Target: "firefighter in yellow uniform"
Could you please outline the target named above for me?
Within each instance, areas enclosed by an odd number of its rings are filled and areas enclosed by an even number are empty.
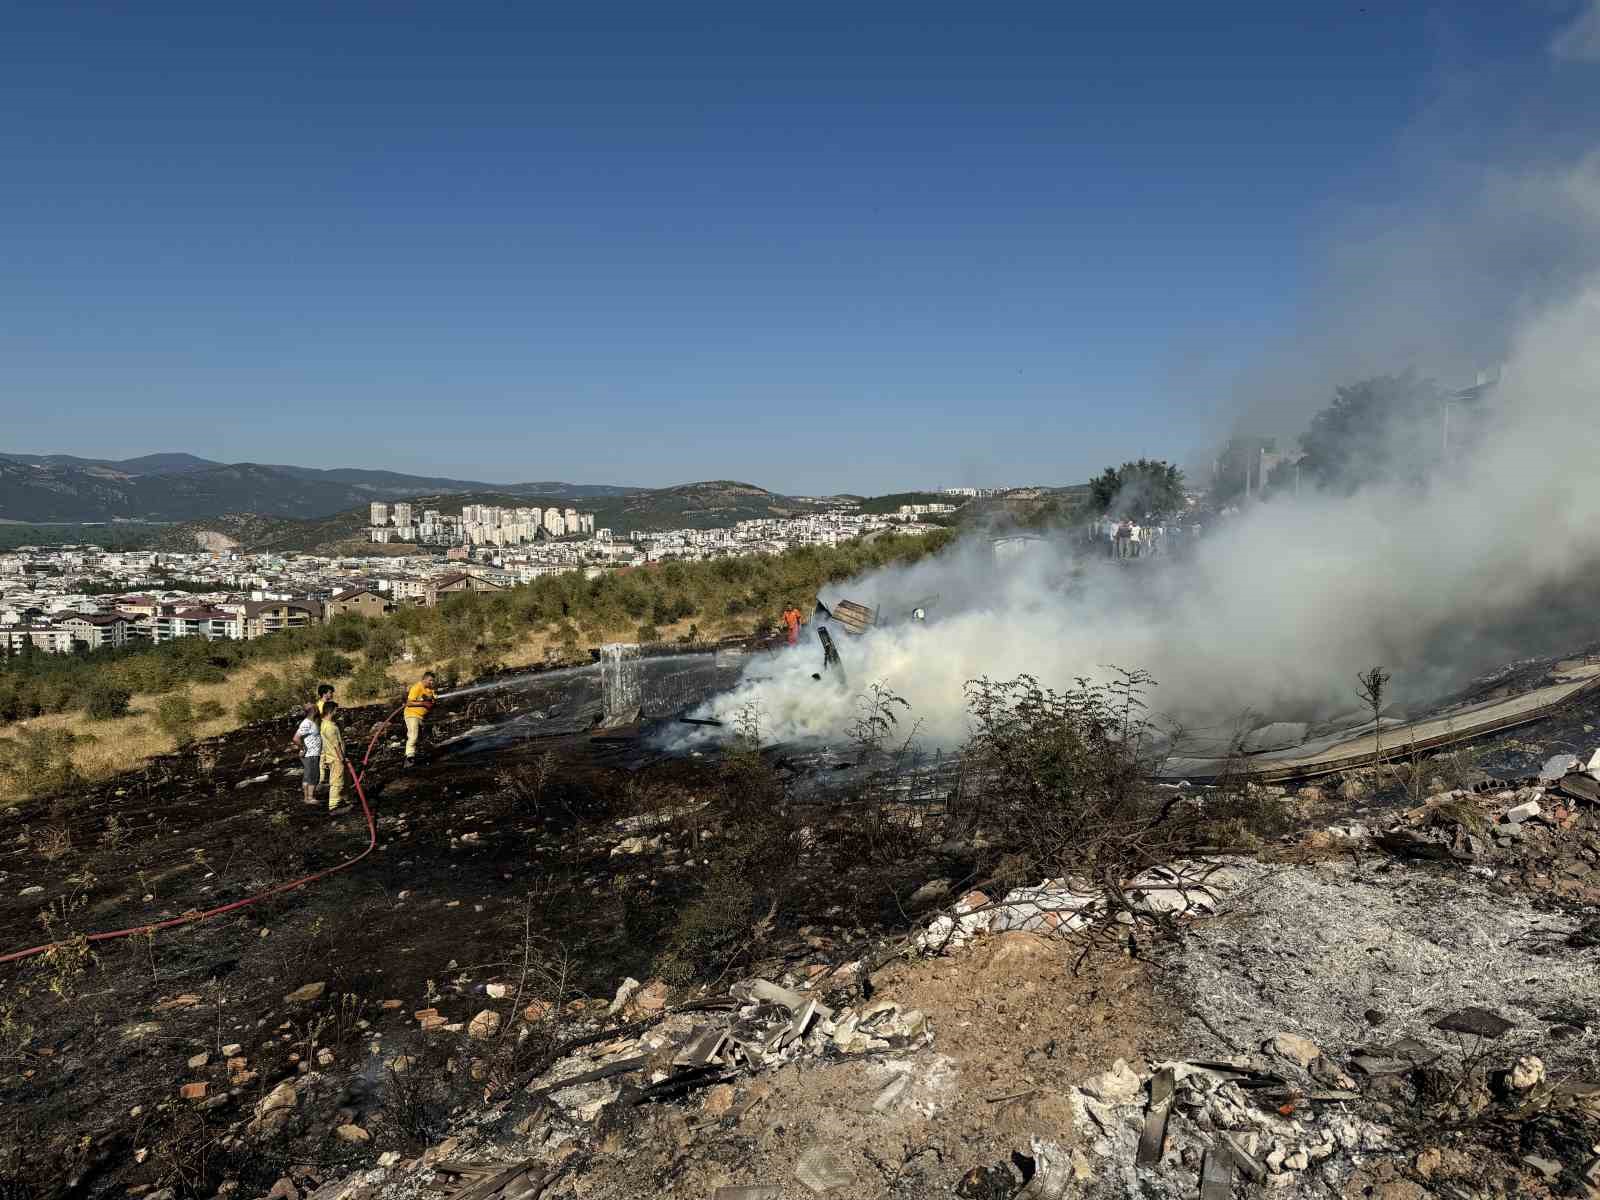
[[[414,765],[423,722],[429,715],[436,699],[434,687],[435,677],[432,672],[426,672],[419,682],[412,684],[408,690],[403,714],[407,732],[405,751],[405,763],[407,767]]]
[[[327,807],[329,812],[336,812],[341,805],[345,764],[345,747],[341,732],[334,721],[339,705],[330,698],[323,702],[319,730],[322,744],[321,755],[322,764],[325,768],[329,786]]]

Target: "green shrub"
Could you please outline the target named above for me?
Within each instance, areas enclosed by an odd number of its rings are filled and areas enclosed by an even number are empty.
[[[340,678],[351,674],[355,667],[354,662],[349,658],[331,649],[325,648],[317,651],[313,658],[311,666],[312,673],[323,679]]]
[[[656,643],[660,641],[660,632],[654,624],[643,624],[636,629],[636,640],[642,644]]]
[[[365,618],[350,616],[337,618],[328,628],[329,636],[333,646],[341,651],[360,651],[368,642],[367,622]]]
[[[247,723],[284,717],[296,712],[313,699],[315,690],[315,680],[311,677],[283,675],[267,672],[257,681],[251,692],[237,708],[238,717]]]
[[[156,707],[156,726],[173,740],[175,747],[181,748],[191,743],[195,738],[196,713],[190,696],[184,691],[163,696]]]
[[[391,663],[400,658],[404,651],[404,636],[395,620],[369,622],[366,639],[366,654],[369,661],[381,664]]]
[[[369,658],[349,678],[346,691],[353,699],[362,700],[375,699],[400,690],[400,685],[389,674],[383,662]]]
[[[12,738],[0,739],[0,774],[8,783],[7,791],[14,797],[50,795],[66,791],[82,782],[70,756],[73,746],[87,740],[66,730],[30,730]]]
[[[127,715],[133,694],[131,690],[111,680],[102,680],[93,683],[84,695],[83,705],[86,715],[93,720],[107,720],[119,718]]]

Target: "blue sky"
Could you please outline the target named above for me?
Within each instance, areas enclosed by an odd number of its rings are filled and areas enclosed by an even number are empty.
[[[1183,456],[1225,432],[1232,391],[1256,354],[1290,335],[1327,279],[1330,242],[1388,212],[1423,210],[1479,158],[1560,153],[1586,137],[1596,68],[1549,47],[1583,15],[1576,4],[1275,3],[1016,6],[1000,16],[971,5],[810,6],[790,16],[739,7],[617,5],[583,18],[535,5],[4,5],[0,17],[0,450],[116,456],[180,449],[219,459],[367,466],[504,481],[550,479],[654,485],[732,476],[793,493],[1078,480],[1125,456]]]

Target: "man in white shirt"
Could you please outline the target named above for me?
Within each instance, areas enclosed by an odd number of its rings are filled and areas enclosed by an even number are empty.
[[[320,779],[322,740],[317,721],[317,704],[307,704],[304,710],[304,718],[298,727],[292,739],[292,744],[302,756],[303,774],[302,780],[303,802],[309,805],[316,805],[315,792]]]

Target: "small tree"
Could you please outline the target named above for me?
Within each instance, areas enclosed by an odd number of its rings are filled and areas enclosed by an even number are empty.
[[[1184,476],[1180,469],[1164,461],[1141,459],[1124,463],[1120,468],[1108,467],[1090,483],[1092,505],[1097,512],[1117,516],[1169,515],[1184,508]]]
[[[163,697],[158,703],[156,711],[156,723],[159,729],[173,739],[176,748],[185,747],[195,740],[195,711],[189,695],[185,692],[177,692]]]
[[[1373,715],[1374,756],[1373,763],[1375,785],[1382,760],[1381,737],[1381,717],[1391,676],[1379,666],[1375,666],[1368,671],[1357,676],[1360,696]]]
[[[350,674],[355,668],[354,662],[349,658],[329,648],[324,648],[317,651],[313,658],[311,666],[312,673],[322,678],[341,678]]]
[[[109,720],[126,716],[132,699],[132,691],[110,680],[101,679],[91,685],[84,698],[84,711],[89,718],[95,720]]]

